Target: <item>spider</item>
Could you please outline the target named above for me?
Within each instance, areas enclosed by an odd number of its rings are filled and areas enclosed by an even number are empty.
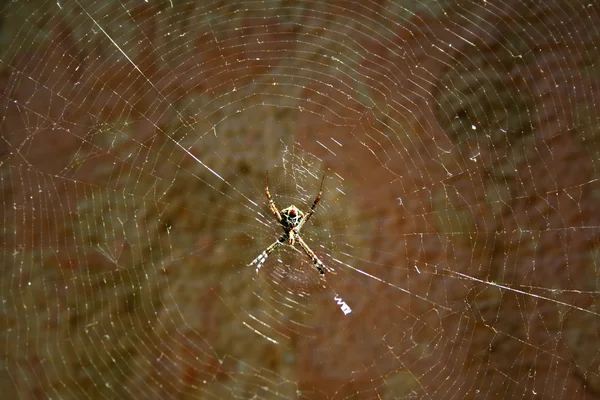
[[[275,205],[268,188],[268,170],[266,176],[266,187],[265,192],[268,199],[270,211],[272,212],[278,222],[284,228],[284,233],[272,244],[247,266],[257,264],[256,270],[257,274],[269,255],[281,245],[287,242],[288,245],[292,246],[297,242],[312,262],[315,267],[319,272],[322,277],[326,270],[331,271],[330,267],[326,267],[304,241],[299,233],[303,226],[314,213],[317,205],[321,198],[322,191],[325,175],[323,176],[318,194],[309,210],[306,214],[293,205],[291,205],[280,212]]]

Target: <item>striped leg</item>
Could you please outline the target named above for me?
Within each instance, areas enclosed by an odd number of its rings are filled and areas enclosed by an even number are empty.
[[[271,197],[268,186],[268,170],[266,173],[266,185],[265,192],[268,199],[270,211],[271,211],[279,223],[281,223],[282,219],[280,213]]]
[[[296,240],[300,245],[304,251],[312,261],[314,266],[318,270],[321,275],[324,275],[325,271],[326,270],[330,271],[330,268],[325,266],[321,261],[308,246],[299,235],[296,235]]]
[[[285,233],[279,239],[272,244],[264,251],[250,263],[247,265],[250,266],[256,264],[256,272],[257,274],[264,263],[270,254],[274,251],[281,245],[285,243],[287,236]]]
[[[322,181],[320,187],[319,192],[312,205],[310,209],[304,216],[299,223],[295,230],[296,233],[300,232],[300,231],[303,226],[309,219],[315,211],[315,209],[321,198],[323,185],[325,177],[325,175],[323,175]]]

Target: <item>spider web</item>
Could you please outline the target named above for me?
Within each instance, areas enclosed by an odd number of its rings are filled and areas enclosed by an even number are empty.
[[[105,1],[7,2],[3,7],[0,43],[0,203],[3,216],[0,289],[0,390],[6,398],[404,399],[507,398],[600,398],[600,275],[599,218],[594,209],[600,198],[598,125],[600,20],[595,2],[471,1],[375,1],[110,2]],[[268,170],[270,190],[279,210],[293,204],[308,211],[325,173],[324,195],[301,235],[323,263],[336,271],[322,279],[300,247],[280,246],[257,272],[249,264],[283,232],[269,211],[263,185]]]

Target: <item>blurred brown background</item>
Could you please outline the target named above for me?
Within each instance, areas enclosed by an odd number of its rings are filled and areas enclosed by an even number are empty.
[[[3,215],[0,290],[0,390],[3,398],[44,399],[122,398],[481,399],[501,398],[600,399],[599,233],[598,128],[600,19],[596,2],[471,1],[425,2],[330,1],[101,2],[60,0],[5,3],[0,41],[0,204]],[[321,173],[327,174],[323,199],[303,234],[310,246],[336,273],[322,282],[303,254],[288,248],[270,256],[258,275],[247,264],[279,236],[280,229],[266,208],[264,171],[270,170],[270,189],[280,209],[292,204],[307,210],[316,194]],[[354,310],[346,317],[332,298],[338,294]]]

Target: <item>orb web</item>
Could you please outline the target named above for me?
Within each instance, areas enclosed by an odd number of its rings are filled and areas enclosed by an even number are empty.
[[[7,398],[295,398],[307,399],[592,398],[599,397],[599,220],[594,207],[599,197],[598,94],[598,7],[592,2],[455,1],[383,2],[366,1],[106,2],[56,1],[11,2],[3,5],[0,45],[0,203],[3,216],[0,287],[0,388]],[[283,233],[269,209],[264,184],[267,170],[271,196],[280,210],[291,205],[308,212],[325,174],[323,196],[301,236],[331,272],[322,277],[299,246],[281,245],[258,270],[249,264]]]

